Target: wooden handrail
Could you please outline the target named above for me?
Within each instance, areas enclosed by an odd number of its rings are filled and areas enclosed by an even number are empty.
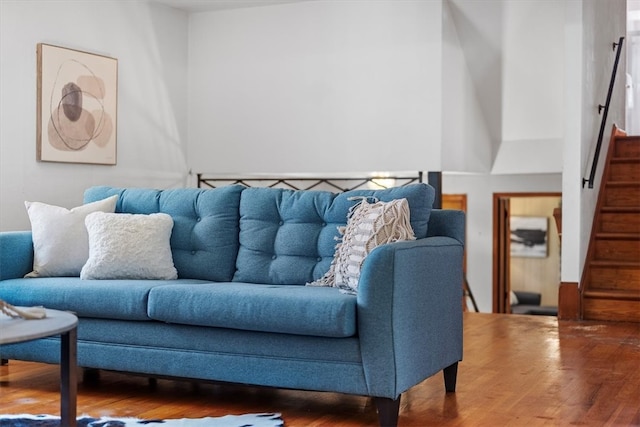
[[[597,142],[590,171],[589,178],[583,178],[583,189],[586,183],[590,189],[593,188],[597,165],[601,148],[609,108],[611,99],[616,77],[619,60],[623,45],[624,37],[620,37],[618,43],[613,42],[613,49],[617,49],[611,77],[606,101],[605,105],[598,105],[598,113],[604,111],[602,118]]]

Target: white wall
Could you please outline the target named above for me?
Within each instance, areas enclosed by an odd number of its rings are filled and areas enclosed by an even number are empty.
[[[561,174],[513,175],[461,174],[443,173],[443,192],[450,194],[467,194],[467,275],[470,287],[479,306],[480,312],[492,312],[493,274],[493,193],[561,192],[562,178]]]
[[[618,41],[619,37],[626,35],[626,0],[614,0],[603,2],[596,0],[586,0],[581,2],[582,10],[576,9],[573,13],[582,15],[582,57],[582,68],[581,121],[579,141],[568,141],[568,145],[576,148],[580,153],[565,153],[579,158],[580,164],[573,170],[581,176],[567,175],[567,186],[563,186],[563,191],[572,197],[578,196],[580,203],[580,212],[563,212],[563,224],[579,216],[579,232],[577,236],[566,235],[563,229],[563,239],[575,237],[580,243],[577,269],[571,265],[570,270],[562,272],[562,281],[578,282],[584,266],[600,182],[613,123],[624,129],[625,125],[625,91],[624,87],[626,63],[624,48],[621,56],[607,121],[604,129],[602,149],[595,182],[594,189],[581,188],[582,177],[588,176],[594,149],[598,136],[602,116],[597,113],[599,104],[605,104],[616,52],[612,48],[612,43]]]
[[[568,1],[565,4],[565,27],[564,44],[565,48],[564,71],[564,106],[565,128],[563,152],[562,199],[562,231],[561,282],[567,282],[578,283],[580,275],[580,249],[583,238],[580,234],[581,227],[580,198],[582,175],[581,143],[582,127],[583,85],[584,80],[582,63],[583,51],[582,45],[583,29],[582,2]]]
[[[487,124],[469,68],[469,64],[463,49],[453,16],[450,2],[443,2],[442,68],[442,170],[464,172],[489,172],[493,161],[493,150],[492,141]]]
[[[597,192],[582,188],[581,183],[599,130],[600,118],[597,113],[597,105],[605,102],[614,56],[611,44],[624,34],[625,0],[603,1],[598,0],[554,2],[493,0],[449,0],[448,4],[478,97],[482,114],[491,137],[498,139],[491,170],[495,177],[478,178],[479,182],[502,179],[497,174],[516,174],[547,173],[562,178],[563,206],[563,223],[562,282],[579,282],[587,249]],[[618,71],[618,78],[606,127],[603,149],[605,153],[612,122],[624,128],[624,57]],[[477,255],[483,263],[488,261],[484,257],[491,241],[478,242],[476,254],[470,246],[469,263]],[[445,44],[444,67],[455,61],[455,48],[449,55]],[[447,101],[444,97],[443,120],[448,121]],[[455,76],[443,75],[443,85],[455,80]],[[491,278],[478,270],[483,283]],[[445,34],[444,43],[455,39]],[[458,78],[458,84],[465,84],[464,78]],[[450,147],[443,148],[443,153],[449,152]],[[490,268],[490,263],[478,268]],[[444,129],[443,138],[450,134]],[[523,182],[522,192],[528,186]],[[548,187],[545,191],[558,191]]]
[[[23,201],[36,200],[71,208],[81,203],[84,189],[92,185],[163,187],[182,186],[186,180],[187,98],[187,13],[164,7],[149,4],[142,1],[23,1],[1,0],[0,5],[0,93],[0,231],[30,229]],[[118,93],[117,166],[106,166],[37,162],[35,121],[36,103],[36,45],[41,42],[110,56],[118,59]]]
[[[493,173],[561,173],[563,166],[563,151],[564,119],[563,115],[564,55],[564,4],[558,1],[518,0],[520,1],[504,1],[503,29],[504,27],[502,82],[502,142],[492,169]]]
[[[504,33],[503,26],[504,4],[505,0],[446,0],[447,9],[453,21],[475,90],[478,103],[482,113],[480,117],[484,122],[491,143],[490,158],[492,163],[499,149],[502,138],[502,123],[503,81],[502,77],[503,63],[503,43]]]
[[[441,36],[442,6],[440,1],[372,1],[344,0],[309,2],[191,14],[189,28],[189,163],[194,172],[219,172],[236,173],[357,172],[441,169]]]
[[[626,115],[626,130],[629,135],[640,135],[640,0],[627,0],[627,36],[624,43],[626,47],[627,57]]]
[[[561,42],[564,35],[564,6],[562,2],[531,0],[522,0],[515,2],[506,2],[504,15],[503,106],[502,137],[505,142],[528,140],[556,140],[562,138],[564,119],[561,112],[563,104],[564,66],[563,62],[564,46]],[[559,156],[552,152],[550,157],[562,157],[561,150]]]
[[[449,0],[445,9],[441,1],[363,1],[315,2],[192,14],[136,1],[1,1],[0,13],[0,231],[30,228],[22,201],[35,200],[71,207],[81,203],[83,190],[90,185],[146,186],[164,188],[184,185],[189,167],[195,172],[329,172],[391,170],[453,170],[485,173],[491,166],[495,128],[508,130],[516,139],[537,138],[552,141],[552,133],[531,135],[514,125],[526,117],[527,104],[506,115],[511,118],[507,124],[501,114],[489,115],[492,105],[502,112],[502,73],[507,74],[506,87],[516,91],[519,73],[500,64],[513,62],[499,50],[506,30],[504,1]],[[605,99],[613,55],[610,44],[624,32],[624,1],[564,1],[564,81],[561,112],[564,143],[562,175],[445,175],[445,192],[469,194],[469,278],[483,310],[491,311],[492,201],[493,192],[563,191],[563,236],[562,281],[579,281],[595,199],[593,190],[582,190],[580,184],[599,125],[595,107]],[[118,166],[97,166],[35,162],[36,43],[44,42],[112,56],[119,59]],[[467,13],[501,17],[496,26],[474,27]],[[622,124],[624,103],[617,96],[608,121]],[[544,123],[549,111],[531,119]],[[455,27],[445,23],[451,8]]]
[[[495,174],[540,173],[562,173],[564,122],[563,118],[564,52],[564,1],[517,0],[446,0],[444,10],[445,47],[455,44],[456,36],[467,64],[468,78],[475,88],[475,101],[455,104],[456,98],[460,98],[458,91],[467,85],[467,79],[456,78],[461,69],[447,67],[448,63],[455,63],[455,48],[449,56],[445,50],[443,85],[446,89],[443,101],[457,106],[453,110],[459,117],[458,128],[467,129],[476,121],[481,120],[484,126],[478,134],[478,141],[465,147],[464,154],[474,145],[487,153],[484,140],[487,136],[491,143],[490,171]],[[451,20],[457,33],[450,37],[446,30]],[[461,133],[460,129],[445,127],[442,134]],[[446,103],[443,109],[444,124],[450,126],[454,121],[447,119]],[[472,107],[481,111],[473,111],[472,122],[467,116]],[[447,139],[447,146],[443,150],[452,150]],[[462,170],[454,162],[455,170]],[[447,80],[456,82],[447,86]],[[447,100],[451,94],[455,98]]]

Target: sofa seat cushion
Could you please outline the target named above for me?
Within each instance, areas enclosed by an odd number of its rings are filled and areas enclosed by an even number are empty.
[[[356,296],[341,294],[336,288],[316,288],[301,286],[279,285],[266,285],[236,282],[191,285],[181,284],[158,286],[152,289],[149,296],[149,317],[156,320],[173,323],[256,331],[327,337],[350,337],[356,334]]]
[[[47,308],[74,312],[78,317],[85,317],[142,321],[149,320],[147,302],[150,290],[154,287],[169,283],[189,283],[202,282],[197,280],[97,280],[82,280],[76,277],[56,277],[48,278],[14,279],[0,281],[0,298],[11,304],[19,306],[43,306]]]

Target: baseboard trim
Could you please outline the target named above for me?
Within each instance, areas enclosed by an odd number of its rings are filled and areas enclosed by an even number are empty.
[[[579,286],[577,282],[561,282],[559,287],[558,304],[558,320],[581,320],[581,299]]]

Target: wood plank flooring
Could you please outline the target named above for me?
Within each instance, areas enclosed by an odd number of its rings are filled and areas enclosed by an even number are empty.
[[[473,313],[465,313],[464,359],[459,366],[457,392],[445,394],[442,374],[429,378],[403,395],[399,423],[400,427],[453,426],[640,426],[640,323],[623,323],[558,321],[552,317]],[[99,380],[80,382],[78,390],[78,414],[97,416],[134,416],[142,418],[173,418],[215,416],[253,412],[282,412],[286,426],[328,426],[347,427],[376,425],[377,417],[371,399],[339,394],[293,391],[244,386],[197,383],[159,379],[154,386],[146,378],[102,371]],[[58,414],[58,366],[10,360],[9,365],[0,367],[0,413],[43,413]]]

